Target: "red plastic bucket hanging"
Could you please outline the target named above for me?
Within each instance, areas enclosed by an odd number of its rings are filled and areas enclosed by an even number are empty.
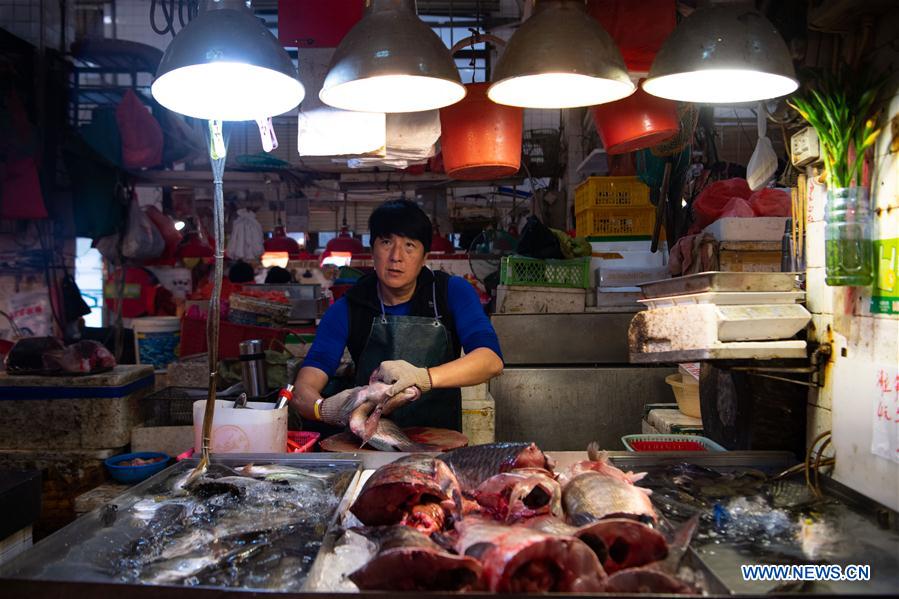
[[[627,153],[654,146],[676,135],[679,129],[679,123],[676,102],[653,96],[646,92],[639,86],[636,92],[623,100],[590,107],[599,134],[607,153],[611,155]]]
[[[474,83],[466,85],[468,95],[461,101],[440,110],[441,130],[441,147],[445,171],[452,179],[469,180],[488,180],[512,176],[519,171],[522,145],[523,109],[494,103],[488,99],[487,93],[490,83]]]

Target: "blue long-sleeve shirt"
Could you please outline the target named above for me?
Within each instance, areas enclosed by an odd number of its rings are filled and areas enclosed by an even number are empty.
[[[502,355],[496,333],[482,307],[474,288],[463,277],[453,276],[449,279],[447,291],[447,301],[456,329],[456,333],[463,349],[467,354],[481,347],[489,348],[502,359]],[[331,378],[336,372],[348,340],[349,330],[349,305],[345,297],[341,297],[324,315],[317,329],[315,340],[303,363],[303,367],[311,366],[323,371]],[[411,301],[393,306],[385,306],[385,312],[390,315],[403,316],[410,314]]]

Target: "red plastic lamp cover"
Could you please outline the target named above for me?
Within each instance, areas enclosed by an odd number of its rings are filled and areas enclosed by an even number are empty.
[[[631,0],[587,0],[587,10],[603,27],[612,37],[618,46],[629,71],[648,72],[657,52],[676,26],[676,0],[642,0],[638,2]]]
[[[353,26],[362,18],[364,10],[364,0],[278,0],[278,36],[281,44],[288,47],[311,48],[335,48]]]

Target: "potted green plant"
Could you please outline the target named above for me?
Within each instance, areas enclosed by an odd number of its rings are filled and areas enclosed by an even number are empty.
[[[859,184],[866,150],[874,144],[879,134],[875,104],[883,79],[855,73],[845,66],[835,73],[816,72],[788,102],[815,130],[818,135],[828,188],[828,200],[825,212],[826,283],[832,286],[869,286],[873,281],[873,256],[868,189]]]

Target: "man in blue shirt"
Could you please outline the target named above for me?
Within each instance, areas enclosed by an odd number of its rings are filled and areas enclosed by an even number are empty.
[[[385,403],[385,413],[393,409],[391,417],[399,426],[426,426],[461,430],[461,387],[483,383],[502,373],[503,364],[497,336],[479,301],[475,290],[463,278],[425,268],[432,237],[431,220],[413,201],[397,200],[380,205],[369,219],[375,272],[364,277],[326,312],[318,328],[315,341],[297,377],[294,404],[304,418],[344,426],[350,411],[364,399],[360,391],[372,378],[391,385],[382,402],[415,386],[422,393],[419,399],[396,408],[397,402]],[[334,376],[345,348],[349,350],[355,366],[354,387],[326,398],[321,395],[330,378]]]

